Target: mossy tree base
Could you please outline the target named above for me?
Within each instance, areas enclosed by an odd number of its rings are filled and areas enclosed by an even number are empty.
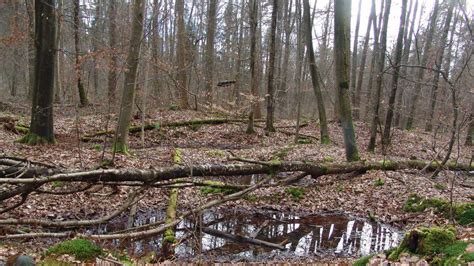
[[[130,155],[129,149],[127,144],[123,143],[119,141],[118,141],[114,143],[113,148],[113,152],[122,154],[126,155]]]
[[[29,133],[17,140],[18,143],[21,143],[29,145],[36,145],[55,144],[56,142],[53,136],[52,138],[42,137],[33,133]]]
[[[61,255],[65,254],[72,255],[77,259],[81,261],[93,261],[97,257],[103,254],[103,252],[101,248],[89,240],[83,239],[75,239],[71,240],[68,240],[60,243],[50,248],[46,251],[46,255]]]

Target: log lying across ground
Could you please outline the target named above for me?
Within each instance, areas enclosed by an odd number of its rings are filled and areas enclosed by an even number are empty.
[[[21,224],[48,227],[57,227],[68,231],[58,232],[51,232],[39,231],[28,233],[21,232],[5,235],[0,235],[0,239],[13,239],[47,237],[80,237],[99,240],[128,238],[133,239],[152,236],[162,233],[175,226],[186,217],[229,201],[236,200],[257,189],[266,185],[280,172],[304,172],[305,174],[298,174],[299,178],[309,174],[314,178],[325,175],[351,173],[363,173],[370,170],[384,170],[423,169],[430,171],[437,170],[440,166],[437,162],[431,163],[418,160],[366,162],[365,161],[350,163],[332,163],[289,161],[275,161],[261,162],[236,158],[232,158],[239,163],[227,164],[205,164],[190,166],[182,166],[166,167],[155,169],[109,169],[86,171],[53,173],[47,166],[36,166],[35,172],[22,169],[29,166],[23,162],[15,163],[15,160],[9,159],[0,160],[0,172],[3,168],[14,169],[19,166],[18,175],[11,174],[0,177],[0,185],[4,191],[0,193],[0,198],[7,199],[20,194],[23,200],[6,209],[10,210],[24,203],[29,193],[37,192],[45,184],[56,181],[67,182],[84,182],[89,184],[110,182],[119,185],[127,186],[129,184],[144,186],[143,190],[136,190],[128,195],[128,199],[118,208],[104,217],[92,220],[82,220],[60,221],[29,219],[0,219],[0,223],[4,226]],[[171,181],[179,181],[186,177],[221,176],[239,176],[251,174],[266,174],[266,178],[259,182],[218,199],[212,200],[200,206],[182,213],[165,221],[161,221],[142,227],[131,228],[126,232],[111,232],[107,234],[83,234],[72,230],[73,227],[103,223],[117,216],[145,196],[144,192],[146,188],[161,184],[167,184]],[[469,165],[446,164],[443,169],[459,171],[467,171],[473,168]],[[277,182],[272,185],[286,184],[284,182]],[[258,243],[262,246],[267,243]],[[31,173],[37,174],[31,177]],[[250,243],[251,239],[245,239]]]
[[[436,170],[441,166],[436,162],[427,162],[419,160],[393,161],[383,160],[385,161],[371,162],[363,161],[357,162],[335,163],[310,162],[292,161],[276,161],[260,162],[243,164],[239,163],[233,164],[203,164],[199,165],[166,167],[154,169],[104,169],[66,173],[60,173],[47,176],[41,176],[26,178],[0,178],[0,184],[44,184],[57,181],[66,182],[128,182],[132,181],[137,182],[141,182],[145,185],[185,177],[218,176],[236,176],[258,174],[275,174],[281,172],[306,172],[314,178],[324,175],[358,172],[362,173],[369,170],[381,170],[424,169],[428,171],[432,171]],[[472,166],[461,164],[446,164],[445,169],[452,170],[469,171]]]
[[[147,124],[143,125],[143,130],[147,131],[148,130],[154,130],[166,127],[182,127],[187,126],[194,127],[204,125],[216,125],[235,122],[247,122],[247,119],[241,119],[219,118],[212,118],[208,119],[201,119],[182,121]],[[84,135],[81,140],[85,142],[89,141],[96,137],[106,135],[113,135],[115,131],[113,130],[103,130],[105,131],[100,131]],[[128,129],[130,133],[137,133],[142,131],[142,125],[138,125],[136,126],[132,126]]]

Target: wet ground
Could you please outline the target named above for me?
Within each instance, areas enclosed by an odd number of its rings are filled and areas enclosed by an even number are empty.
[[[287,258],[306,258],[357,257],[379,252],[397,246],[402,237],[402,233],[395,228],[345,214],[337,213],[330,213],[298,216],[279,212],[262,212],[250,213],[246,211],[233,210],[228,212],[205,212],[199,216],[182,221],[176,229],[177,244],[173,246],[174,258],[182,260],[191,260],[202,259],[206,261],[255,261],[273,259],[283,260]],[[153,255],[158,258],[162,257],[162,236],[144,239],[133,242],[127,241],[117,241],[110,244],[125,251],[132,257],[136,258]],[[210,228],[231,235],[257,239],[283,246],[285,250],[239,241],[232,240],[211,234],[204,233],[205,229],[198,228]],[[164,213],[139,212],[134,221],[134,226],[141,225],[163,219]],[[100,231],[119,230],[125,228],[128,222],[128,217],[122,217],[101,228]]]

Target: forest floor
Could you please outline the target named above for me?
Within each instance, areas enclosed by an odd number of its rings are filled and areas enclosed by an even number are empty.
[[[413,170],[395,171],[372,171],[362,174],[328,175],[313,179],[308,176],[293,185],[303,189],[305,195],[297,198],[289,196],[285,186],[260,188],[252,193],[252,201],[247,198],[229,202],[218,207],[214,211],[234,209],[245,210],[252,212],[272,210],[295,214],[310,214],[326,212],[343,212],[384,223],[403,231],[421,225],[429,226],[450,224],[449,218],[430,209],[417,213],[406,212],[403,207],[409,196],[414,194],[428,198],[436,197],[449,201],[451,194],[454,202],[470,202],[474,201],[473,176],[444,170],[434,179],[430,178],[431,174]],[[256,134],[250,135],[245,133],[246,123],[238,122],[190,127],[163,128],[145,131],[143,143],[140,133],[130,135],[130,156],[115,154],[114,168],[155,168],[174,165],[173,156],[179,147],[183,165],[193,165],[211,163],[229,163],[229,157],[237,157],[260,161],[279,160],[325,162],[345,162],[345,155],[341,129],[337,123],[331,123],[329,127],[331,139],[331,145],[321,145],[318,140],[319,128],[315,121],[305,121],[300,133],[313,136],[300,144],[294,144],[294,121],[278,120],[276,124],[278,132],[265,136],[262,123],[257,123]],[[56,145],[31,147],[15,142],[21,135],[0,127],[0,153],[73,170],[97,169],[104,159],[112,159],[109,141],[104,142],[104,136],[88,142],[79,141],[81,135],[115,127],[116,115],[108,117],[92,107],[80,111],[80,115],[76,114],[74,108],[56,108],[55,121]],[[104,215],[120,205],[126,197],[129,188],[122,188],[118,194],[110,194],[110,187],[96,193],[78,193],[71,196],[32,194],[26,204],[12,211],[0,215],[0,219],[38,217],[60,220],[88,218]],[[442,148],[448,142],[447,138],[441,134],[437,136],[419,130],[407,131],[394,129],[392,143],[385,156],[378,151],[374,154],[366,151],[369,137],[369,128],[364,122],[355,122],[356,136],[362,159],[370,161],[420,159],[429,161],[443,154]],[[59,241],[59,239],[31,239],[22,241],[8,241],[0,243],[0,260],[21,251],[30,254],[39,260],[49,246]],[[146,117],[146,123],[160,123],[210,118],[217,116],[194,111],[155,110]],[[222,195],[202,195],[200,188],[188,187],[179,190],[178,212],[194,208],[212,198],[218,198]],[[138,210],[166,210],[169,190],[162,188],[148,190],[147,195],[138,204]],[[472,150],[456,143],[452,159],[467,164],[471,163]],[[354,258],[318,257],[305,256],[299,260],[306,262],[326,261],[349,262]],[[28,125],[27,110],[6,110],[1,114],[18,117],[20,123]],[[471,228],[458,226],[458,237],[472,239],[474,232]],[[451,191],[451,180],[455,175],[456,181]],[[134,124],[139,125],[141,120],[135,116]]]

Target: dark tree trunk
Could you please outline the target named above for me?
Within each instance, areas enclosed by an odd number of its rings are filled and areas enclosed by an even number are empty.
[[[54,86],[54,75],[56,50],[55,43],[56,28],[55,9],[55,0],[35,0],[35,36],[36,56],[34,80],[32,109],[31,118],[30,131],[26,136],[21,139],[21,142],[33,145],[55,142],[53,127],[53,108]]]
[[[250,38],[250,61],[251,83],[251,90],[253,98],[258,97],[258,83],[259,85],[257,70],[257,54],[256,50],[257,46],[257,37],[258,15],[258,4],[257,0],[250,0],[249,5],[249,10]],[[254,116],[255,110],[259,106],[253,102],[257,99],[252,99],[250,112],[248,124],[246,132],[249,134],[253,134],[255,132],[254,127]]]
[[[112,103],[114,103],[116,99],[117,82],[118,74],[117,76],[118,58],[116,49],[117,43],[117,34],[116,17],[117,13],[116,8],[116,1],[109,1],[109,8],[108,12],[109,16],[109,47],[111,51],[110,62],[108,77],[108,92],[107,90],[109,101]]]

